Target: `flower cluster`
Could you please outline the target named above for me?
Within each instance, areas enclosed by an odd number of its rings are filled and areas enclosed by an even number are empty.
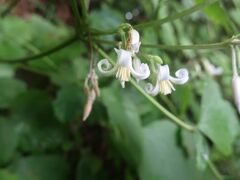
[[[150,69],[147,63],[142,63],[140,59],[136,55],[139,51],[140,45],[141,45],[139,32],[132,28],[128,31],[128,38],[125,50],[124,48],[114,49],[117,55],[117,63],[113,66],[107,59],[103,59],[98,62],[98,68],[101,73],[105,75],[111,75],[115,74],[117,79],[119,80],[123,88],[125,87],[125,82],[129,82],[131,75],[135,78],[137,82],[147,79],[150,75]],[[187,69],[180,69],[175,73],[176,77],[172,77],[170,74],[169,65],[161,65],[158,60],[157,69],[155,73],[157,81],[154,87],[151,83],[146,84],[145,91],[151,95],[155,96],[159,93],[166,95],[171,93],[174,88],[173,84],[183,84],[187,82],[189,78]],[[156,57],[155,55],[150,57]]]

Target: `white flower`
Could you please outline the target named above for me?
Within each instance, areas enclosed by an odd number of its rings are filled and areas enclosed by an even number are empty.
[[[101,73],[106,75],[110,75],[116,73],[116,79],[117,77],[120,81],[123,88],[125,87],[125,82],[130,80],[131,73],[132,75],[137,81],[145,79],[149,77],[150,73],[150,72],[149,68],[147,64],[141,63],[139,59],[135,58],[132,61],[132,52],[121,49],[116,49],[115,47],[115,50],[118,56],[116,65],[111,69],[112,66],[107,59],[100,60],[98,63],[98,68]],[[103,67],[104,65],[105,67],[105,68]],[[134,66],[133,64],[134,62]]]
[[[171,93],[173,89],[173,92],[175,89],[172,83],[177,84],[183,84],[187,82],[189,78],[187,69],[180,69],[175,73],[176,77],[177,78],[170,76],[169,66],[167,65],[163,65],[162,67],[159,63],[158,65],[157,74],[157,81],[155,87],[150,83],[147,84],[145,88],[146,92],[154,96],[158,94],[159,92],[165,95],[167,95]]]
[[[237,109],[240,114],[240,77],[237,75],[233,75],[232,81],[233,87],[234,98]]]
[[[140,52],[139,51],[140,45],[141,45],[139,32],[137,30],[133,29],[132,28],[129,32],[129,46],[131,47],[128,47],[131,52],[133,52],[133,54],[136,53]]]
[[[203,65],[208,74],[214,76],[220,75],[224,72],[223,71],[222,67],[217,67],[212,64],[207,60],[204,60],[203,63]]]
[[[237,52],[238,54],[237,49],[237,47],[235,46],[231,46],[232,58],[232,66],[233,74],[232,83],[233,87],[234,99],[238,112],[240,113],[240,78],[238,74],[237,67],[237,62],[239,62],[239,58]]]

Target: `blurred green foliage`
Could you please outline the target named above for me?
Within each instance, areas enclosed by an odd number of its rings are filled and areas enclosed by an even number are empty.
[[[119,85],[114,78],[104,78],[99,74],[99,82],[101,89],[101,97],[97,98],[90,116],[86,122],[81,122],[86,96],[83,89],[89,66],[88,45],[81,41],[77,41],[62,50],[27,63],[8,64],[0,63],[0,180],[67,180],[71,179],[82,180],[108,179],[175,180],[211,180],[215,178],[208,161],[211,159],[220,173],[227,179],[240,179],[240,158],[239,117],[233,105],[231,89],[231,69],[230,54],[227,50],[207,50],[203,51],[187,50],[174,51],[168,50],[141,48],[142,52],[153,53],[162,57],[165,63],[169,63],[173,70],[185,65],[191,73],[190,83],[179,88],[168,97],[158,96],[157,100],[173,113],[178,115],[189,123],[196,124],[200,131],[194,134],[178,127],[170,121],[140,94],[128,84],[125,89],[121,89]],[[203,10],[155,28],[145,28],[140,30],[142,43],[170,45],[220,42],[239,32],[240,4],[238,0],[217,2]],[[56,45],[74,34],[74,30],[72,26],[65,24],[57,17],[50,19],[35,12],[26,19],[12,15],[0,19],[0,60],[11,60],[42,52]],[[174,0],[170,1],[162,0],[121,1],[105,0],[103,1],[91,1],[90,22],[91,27],[101,30],[107,30],[115,27],[124,22],[136,24],[154,19],[159,19],[180,11],[206,0]],[[206,74],[201,63],[206,57],[214,64],[223,68],[225,73],[219,77],[212,77]],[[107,40],[116,40],[115,35],[109,35],[101,38]],[[131,20],[126,20],[125,15],[129,11],[133,16]],[[197,74],[195,69],[196,65],[202,66],[202,71]],[[101,44],[108,51],[113,49],[111,45]],[[101,59],[100,55],[94,52],[94,60]],[[1,12],[6,5],[0,7]]]

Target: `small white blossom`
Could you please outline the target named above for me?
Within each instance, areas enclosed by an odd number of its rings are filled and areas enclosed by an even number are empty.
[[[170,74],[169,67],[168,65],[163,65],[158,64],[157,73],[157,78],[156,85],[154,86],[150,83],[147,84],[145,88],[146,92],[152,95],[153,96],[157,95],[159,92],[165,95],[171,94],[172,90],[174,91],[175,89],[173,85],[174,84],[183,84],[187,82],[189,78],[187,69],[180,69],[175,73],[176,77],[176,78],[171,76]]]
[[[117,62],[115,66],[111,69],[112,66],[107,59],[103,59],[99,61],[98,66],[99,71],[103,74],[108,75],[110,75],[116,73],[116,78],[119,79],[123,88],[125,87],[125,82],[130,80],[131,73],[132,75],[137,81],[145,79],[149,77],[150,73],[150,71],[148,65],[144,63],[141,63],[139,59],[135,58],[132,61],[132,52],[124,50],[125,49],[116,49],[115,47],[115,50],[117,54]],[[103,67],[104,65],[105,67],[105,68]]]
[[[208,74],[214,76],[221,75],[223,72],[223,68],[221,67],[217,67],[212,64],[207,60],[204,60],[203,63],[203,65],[205,69]]]
[[[235,46],[231,46],[232,58],[232,66],[233,74],[232,81],[234,97],[235,104],[239,113],[240,113],[240,78],[238,74],[237,67],[237,63],[239,59],[237,58],[239,58],[237,52],[238,54],[237,49],[237,47]]]
[[[233,87],[234,98],[237,109],[240,114],[240,77],[237,75],[233,75],[232,81]]]
[[[137,53],[139,52],[140,45],[141,45],[139,32],[137,30],[133,29],[132,28],[129,32],[129,41],[130,45],[129,43],[130,48],[129,46],[130,51],[131,51],[134,53],[132,54]]]

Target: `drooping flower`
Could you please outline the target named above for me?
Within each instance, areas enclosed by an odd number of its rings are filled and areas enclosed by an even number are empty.
[[[223,72],[223,68],[221,67],[217,67],[212,64],[206,59],[203,61],[203,65],[205,69],[208,74],[214,76],[221,75]]]
[[[235,104],[239,113],[240,113],[240,77],[237,75],[233,75],[232,81],[233,87],[234,98]]]
[[[119,79],[123,88],[125,87],[125,82],[129,81],[131,74],[137,81],[142,80],[148,78],[150,74],[150,71],[148,65],[144,63],[141,63],[140,60],[135,57],[134,56],[134,60],[132,60],[132,52],[122,49],[116,49],[115,47],[115,50],[117,54],[117,62],[115,66],[111,69],[112,66],[107,59],[102,59],[102,60],[98,62],[98,68],[101,73],[106,75],[110,75],[116,73],[116,78]],[[103,67],[104,65],[105,67],[105,68]],[[134,61],[134,66],[133,64]]]
[[[238,54],[237,49],[237,47],[235,46],[231,46],[232,56],[232,65],[233,75],[232,79],[233,91],[235,104],[239,113],[240,113],[240,78],[237,71],[237,63],[239,59],[237,58],[239,58],[237,52]]]
[[[140,45],[141,45],[139,32],[138,31],[134,29],[130,29],[129,33],[128,44],[128,48],[134,55],[134,53],[138,53],[139,51]]]
[[[189,70],[182,68],[175,72],[176,77],[172,77],[170,74],[169,66],[167,65],[163,65],[157,64],[157,80],[155,86],[154,86],[150,83],[147,84],[145,88],[145,91],[151,95],[154,96],[158,94],[159,92],[165,95],[171,94],[172,91],[175,91],[173,84],[183,84],[187,82],[189,78],[188,71]]]

